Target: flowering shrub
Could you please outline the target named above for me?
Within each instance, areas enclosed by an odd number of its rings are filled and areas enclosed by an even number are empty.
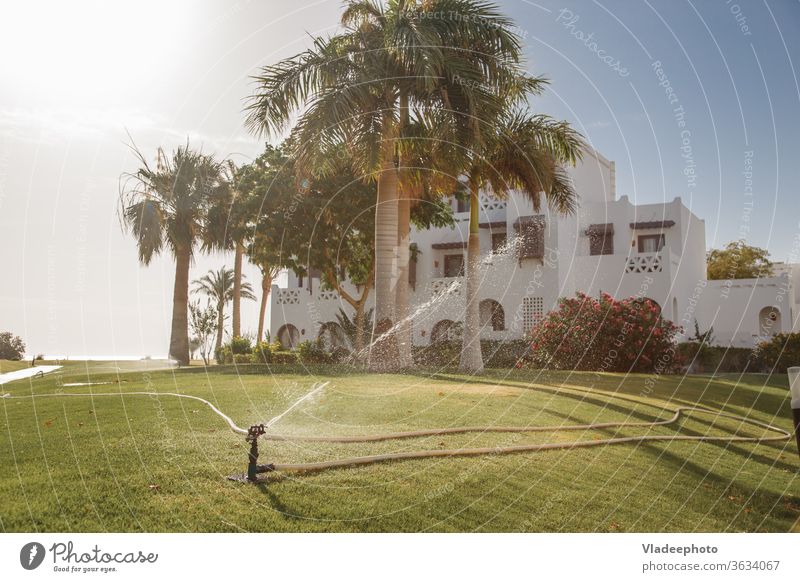
[[[531,331],[531,361],[536,366],[554,369],[583,370],[618,372],[650,372],[667,373],[676,369],[679,363],[676,353],[675,336],[681,329],[661,317],[658,305],[649,299],[632,298],[617,300],[605,293],[598,299],[579,293],[575,297],[560,299],[559,308],[546,315]]]

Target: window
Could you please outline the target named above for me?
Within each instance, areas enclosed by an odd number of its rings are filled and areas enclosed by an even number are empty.
[[[663,248],[665,244],[665,234],[657,234],[655,235],[640,235],[638,238],[638,253],[649,253],[660,252]]]
[[[463,254],[451,254],[444,257],[444,277],[459,277],[464,275],[464,258]]]
[[[456,198],[456,213],[466,213],[470,211],[470,204],[468,198]]]
[[[613,245],[613,239],[614,231],[612,222],[604,224],[593,224],[585,231],[589,238],[590,251],[590,255],[602,255],[613,254],[614,250]]]
[[[498,253],[503,252],[506,246],[507,242],[507,235],[504,231],[500,233],[494,233],[491,235],[492,245],[492,253]]]
[[[545,228],[544,216],[526,216],[520,218],[514,223],[521,239],[519,247],[519,258],[543,258],[545,244],[544,240]]]
[[[542,297],[529,296],[523,298],[523,331],[525,335],[530,335],[536,324],[540,321],[544,314],[544,305]]]

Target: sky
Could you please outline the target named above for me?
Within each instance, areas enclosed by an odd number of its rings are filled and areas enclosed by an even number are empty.
[[[121,229],[118,214],[120,174],[136,169],[131,142],[146,154],[188,143],[207,152],[243,163],[258,155],[264,144],[244,129],[242,107],[259,67],[303,51],[315,36],[334,33],[342,7],[340,1],[225,0],[108,2],[42,0],[0,1],[0,228],[0,327],[24,338],[30,354],[85,356],[164,356],[168,346],[174,264],[167,254],[145,267],[138,264],[135,241]],[[600,2],[504,0],[498,4],[514,20],[525,47],[527,70],[550,79],[548,91],[531,102],[535,110],[570,121],[602,155],[616,162],[618,196],[627,195],[636,203],[670,201],[678,197],[705,222],[708,249],[739,239],[769,249],[773,260],[800,262],[800,113],[800,2],[796,0],[758,1],[608,0]],[[191,278],[233,262],[231,255],[196,256]],[[257,303],[244,302],[243,331],[256,330]],[[244,269],[251,283],[259,284],[258,270],[249,265]]]

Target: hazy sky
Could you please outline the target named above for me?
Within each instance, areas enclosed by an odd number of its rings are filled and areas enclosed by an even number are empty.
[[[313,35],[334,32],[341,9],[340,1],[157,1],[117,2],[3,0],[0,33],[0,246],[4,255],[0,289],[0,330],[10,330],[26,339],[29,353],[85,355],[164,355],[168,344],[174,264],[168,255],[146,268],[138,265],[134,241],[121,232],[117,214],[119,174],[136,169],[127,133],[146,154],[160,145],[171,149],[187,140],[206,151],[244,161],[258,154],[261,144],[243,129],[241,109],[257,67],[303,50]],[[795,66],[800,64],[800,1],[759,2],[722,0],[687,2],[673,0],[580,2],[506,0],[500,4],[516,21],[526,44],[529,69],[552,79],[549,93],[533,102],[537,109],[572,122],[601,153],[617,162],[617,191],[640,203],[671,200],[678,195],[706,224],[708,247],[745,236],[750,243],[769,248],[775,260],[799,260],[800,92]],[[198,257],[191,277],[233,261],[224,256]],[[244,330],[256,329],[257,304],[247,302],[244,311]],[[247,266],[249,281],[258,284],[258,270]]]

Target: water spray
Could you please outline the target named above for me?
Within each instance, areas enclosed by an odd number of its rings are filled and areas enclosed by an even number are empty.
[[[793,421],[794,429],[798,450],[798,454],[800,454],[800,367],[790,367],[787,371],[789,376],[791,400],[791,406],[793,414]]]

